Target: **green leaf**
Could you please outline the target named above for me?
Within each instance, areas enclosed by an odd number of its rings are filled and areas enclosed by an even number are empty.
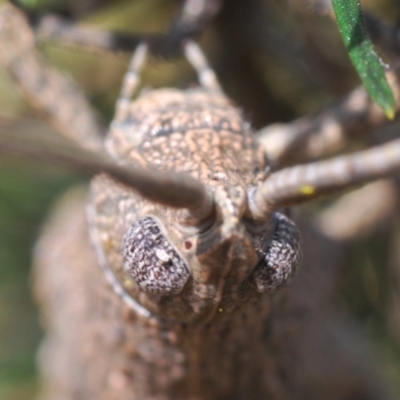
[[[396,108],[396,102],[392,91],[386,79],[385,73],[380,59],[375,52],[371,41],[368,35],[362,15],[361,6],[359,0],[332,0],[333,6],[336,16],[337,21],[345,46],[354,65],[365,87],[374,101],[378,103],[389,119],[394,119]]]

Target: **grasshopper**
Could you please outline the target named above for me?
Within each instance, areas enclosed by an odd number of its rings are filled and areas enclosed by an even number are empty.
[[[212,70],[195,42],[187,41],[183,45],[186,58],[197,70],[201,87],[184,91],[173,89],[150,90],[131,100],[139,82],[141,70],[146,61],[147,45],[142,44],[136,49],[124,80],[115,115],[103,144],[95,120],[90,117],[65,133],[79,144],[75,155],[57,155],[78,165],[81,154],[98,174],[94,177],[88,191],[72,195],[68,210],[57,214],[39,242],[36,254],[36,290],[44,311],[48,335],[40,354],[43,375],[46,379],[43,398],[190,399],[231,399],[294,398],[289,377],[281,377],[282,368],[276,360],[267,329],[272,319],[274,302],[281,294],[271,295],[290,281],[299,267],[301,256],[299,235],[293,222],[276,210],[282,206],[302,201],[385,175],[399,167],[398,146],[384,147],[328,161],[285,169],[271,173],[265,152],[239,111],[224,95]],[[13,47],[2,60],[11,69],[25,60],[15,56]],[[59,123],[71,117],[56,113],[49,117]],[[377,166],[382,154],[386,155],[384,165]],[[15,11],[8,10],[10,21]],[[2,22],[6,27],[6,10]],[[24,88],[29,93],[31,82]],[[54,307],[63,311],[54,313]]]

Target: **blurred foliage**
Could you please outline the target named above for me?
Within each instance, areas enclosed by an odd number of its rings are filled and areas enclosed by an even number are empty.
[[[344,94],[359,83],[341,42],[336,25],[328,19],[300,13],[281,2],[271,0],[257,1],[226,0],[236,4],[238,11],[234,14],[223,12],[202,37],[201,43],[218,75],[225,90],[244,110],[247,117],[259,128],[270,122],[287,121],[320,108]],[[34,398],[36,383],[34,358],[40,339],[38,316],[32,301],[29,287],[31,254],[42,223],[54,198],[77,178],[60,171],[25,162],[0,159],[0,399],[14,400]],[[395,383],[400,381],[400,340],[393,333],[390,317],[393,307],[389,287],[391,283],[390,266],[399,269],[397,258],[388,249],[395,242],[391,232],[357,243],[351,250],[355,265],[345,278],[343,285],[343,303],[376,339],[377,347],[387,362],[387,373]],[[142,32],[165,32],[182,2],[175,0],[36,0],[40,7],[57,10],[95,27]],[[107,121],[111,119],[121,80],[129,59],[129,55],[114,55],[61,47],[53,43],[42,43],[41,47],[47,58],[77,82]],[[170,61],[151,59],[143,77],[144,86],[160,87],[168,85],[183,88],[190,86],[195,80],[195,73],[181,60]],[[0,115],[21,118],[31,114],[10,79],[0,69]],[[398,0],[369,0],[364,3],[372,10],[393,23],[400,18]],[[258,11],[266,5],[269,11],[265,14]],[[266,18],[260,31],[260,17]]]
[[[73,178],[63,173],[26,163],[1,160],[0,165],[0,342],[0,399],[22,399],[32,398],[36,379],[34,371],[34,359],[41,333],[38,326],[38,316],[32,301],[30,287],[30,258],[35,239],[39,233],[41,223],[54,197],[68,185],[72,183]]]

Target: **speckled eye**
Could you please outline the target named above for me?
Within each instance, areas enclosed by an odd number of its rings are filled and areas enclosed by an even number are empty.
[[[266,292],[275,290],[288,284],[297,271],[302,259],[302,255],[299,234],[295,225],[291,220],[282,214],[275,213],[276,223],[274,234],[272,240],[269,244],[262,259],[256,267],[253,273],[253,277],[259,292]]]
[[[183,288],[189,276],[189,272],[185,262],[168,240],[163,233],[158,223],[152,217],[144,217],[135,222],[128,230],[124,238],[122,248],[122,253],[124,260],[124,269],[137,283],[144,291],[155,294],[164,295],[171,295],[178,294]]]

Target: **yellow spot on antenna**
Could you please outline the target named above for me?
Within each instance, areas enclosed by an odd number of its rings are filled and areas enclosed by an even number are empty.
[[[305,185],[300,187],[300,193],[306,195],[311,195],[315,193],[315,187],[310,185]]]
[[[395,109],[392,108],[390,109],[385,110],[385,113],[387,117],[389,120],[393,120],[395,116]]]
[[[127,287],[130,287],[132,285],[132,281],[129,279],[127,277],[124,281],[124,285]]]
[[[219,312],[223,312],[223,308],[219,308],[218,310]]]

